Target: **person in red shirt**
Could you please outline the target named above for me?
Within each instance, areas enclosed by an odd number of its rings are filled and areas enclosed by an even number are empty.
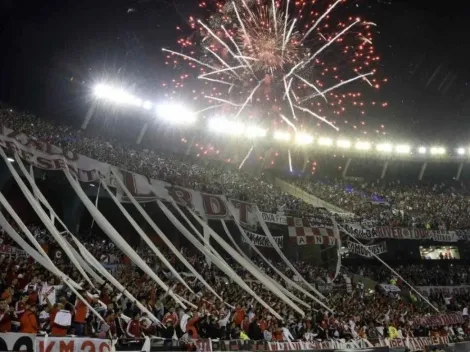
[[[6,301],[6,300],[2,299],[1,301],[0,299],[0,333],[2,333],[11,332],[12,330],[10,316],[10,310]]]
[[[142,337],[141,329],[140,324],[140,313],[136,312],[138,313],[134,313],[133,318],[133,319],[129,321],[126,330],[127,335],[131,338],[138,338]]]
[[[38,303],[38,293],[35,289],[35,286],[33,285],[28,285],[27,296],[28,294],[28,299],[26,303],[30,305],[30,306],[37,305]]]
[[[75,334],[78,336],[83,336],[84,332],[84,329],[86,321],[88,314],[88,308],[86,304],[81,300],[77,298],[75,306],[75,310],[74,323]],[[86,299],[89,304],[93,301],[89,298],[84,298]]]
[[[20,319],[20,332],[22,333],[26,333],[37,334],[39,330],[39,326],[38,319],[36,313],[36,307],[34,306],[31,307],[28,305],[25,310]]]
[[[163,318],[162,322],[165,326],[169,324],[176,328],[178,326],[179,322],[178,316],[175,311],[175,309],[176,308],[172,307],[169,312],[167,312]]]
[[[52,327],[51,332],[53,336],[65,336],[70,328],[72,319],[71,314],[72,309],[73,311],[73,307],[70,303],[66,303],[65,309],[60,310],[55,314]]]

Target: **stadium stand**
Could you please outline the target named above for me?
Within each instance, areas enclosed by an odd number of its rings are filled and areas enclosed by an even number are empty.
[[[3,254],[0,259],[0,332],[23,332],[61,336],[71,335],[104,338],[108,337],[135,340],[148,336],[164,339],[176,339],[189,348],[199,339],[274,341],[280,342],[373,339],[403,339],[417,337],[448,337],[465,339],[470,330],[468,318],[469,282],[468,267],[457,263],[444,266],[402,263],[394,269],[411,285],[431,287],[444,286],[461,288],[452,292],[429,290],[427,298],[440,312],[438,316],[427,303],[411,292],[407,284],[371,259],[358,256],[350,267],[347,263],[336,273],[331,265],[321,265],[304,260],[293,260],[294,267],[303,277],[321,287],[333,312],[329,312],[313,301],[303,317],[263,287],[250,273],[222,251],[224,258],[249,286],[284,317],[280,321],[253,300],[192,246],[175,240],[181,253],[222,297],[224,302],[218,300],[196,279],[189,276],[192,292],[179,283],[156,259],[148,247],[139,243],[132,243],[140,256],[174,292],[189,302],[188,309],[183,309],[144,272],[130,263],[130,258],[123,254],[95,227],[77,235],[81,242],[139,302],[160,320],[162,324],[156,324],[131,301],[107,282],[95,286],[82,282],[80,291],[105,321],[98,319],[70,289],[33,260],[7,236],[5,229],[1,229],[0,240]],[[165,154],[95,137],[84,137],[80,131],[55,125],[32,116],[3,107],[0,111],[0,124],[60,147],[118,167],[177,185],[206,192],[220,194],[258,204],[262,210],[274,213],[294,211],[297,216],[333,216],[283,192],[277,187],[246,173],[224,168],[213,168]],[[394,226],[446,230],[468,228],[468,203],[466,190],[445,187],[421,188],[417,186],[368,184],[352,186],[344,182],[297,181],[296,185],[321,198],[356,214],[360,225],[367,221],[374,226]],[[80,274],[62,252],[46,229],[39,222],[29,222],[28,227],[56,265],[77,283],[83,281]],[[277,260],[271,247],[263,250],[279,270],[292,279],[296,275],[285,263]],[[167,249],[159,244],[160,250],[179,272],[185,272],[184,265]],[[281,277],[255,255],[251,260],[265,273],[281,282]],[[374,280],[377,286],[371,289],[364,286],[365,279]],[[451,263],[458,259],[446,252],[440,255]],[[273,226],[273,233],[283,234],[282,230]],[[349,222],[338,215],[337,220],[342,224]],[[11,225],[19,232],[19,228],[8,218]]]

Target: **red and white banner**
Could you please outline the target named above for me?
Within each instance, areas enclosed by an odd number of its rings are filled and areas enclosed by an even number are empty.
[[[416,325],[431,326],[438,326],[449,325],[460,324],[464,322],[462,313],[458,312],[459,313],[450,313],[446,314],[429,316],[417,318],[414,319],[413,322]]]
[[[462,285],[460,286],[415,286],[416,289],[422,294],[428,296],[432,294],[442,294],[446,296],[450,296],[454,294],[466,294],[470,292],[470,285]]]
[[[324,244],[330,246],[336,245],[336,239],[334,236],[334,230],[330,228],[318,227],[311,227],[310,223],[307,219],[288,217],[287,220],[288,225],[289,239],[291,243],[299,245],[316,244]]]
[[[112,352],[112,344],[110,340],[106,339],[78,338],[64,337],[36,337],[36,347],[35,352]]]

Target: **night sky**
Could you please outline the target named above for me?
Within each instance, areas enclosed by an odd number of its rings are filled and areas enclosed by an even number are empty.
[[[0,37],[1,43],[0,100],[15,107],[31,111],[41,116],[69,123],[81,121],[88,107],[87,92],[91,86],[105,76],[119,76],[135,84],[139,91],[149,95],[158,95],[160,82],[172,74],[164,65],[161,47],[176,47],[176,26],[183,24],[190,14],[198,13],[196,0],[114,0],[48,1],[0,0]],[[464,2],[437,2],[382,0],[350,1],[361,8],[368,19],[378,24],[380,33],[375,40],[375,45],[382,60],[382,71],[390,82],[380,90],[381,100],[388,102],[389,106],[380,115],[367,118],[382,121],[395,140],[444,142],[450,144],[470,142],[466,132],[470,127],[470,53],[470,40],[468,36],[468,17],[470,9]]]

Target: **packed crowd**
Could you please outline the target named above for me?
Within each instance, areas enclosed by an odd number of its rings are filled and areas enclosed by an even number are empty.
[[[428,186],[421,184],[405,184],[398,181],[390,182],[381,181],[373,182],[359,182],[340,180],[321,181],[317,180],[297,180],[296,185],[316,196],[347,211],[352,212],[364,219],[374,220],[381,225],[386,225],[408,227],[424,227],[434,229],[470,229],[470,218],[468,214],[470,210],[470,189],[463,184],[436,184]]]
[[[297,296],[309,303],[310,307],[302,317],[268,291],[230,257],[222,256],[250,286],[283,317],[282,321],[276,319],[265,309],[257,303],[213,265],[209,265],[204,256],[187,247],[180,251],[225,301],[219,301],[199,282],[189,275],[184,278],[195,293],[190,292],[175,280],[170,273],[143,249],[140,253],[157,273],[173,291],[191,303],[185,310],[180,307],[154,282],[141,271],[129,263],[114,245],[97,237],[81,236],[81,241],[104,265],[112,261],[118,263],[107,267],[131,294],[160,320],[162,324],[156,324],[131,301],[107,283],[93,287],[84,283],[78,272],[65,257],[51,256],[59,269],[66,271],[71,278],[82,285],[81,293],[106,322],[99,321],[69,289],[43,268],[21,254],[0,257],[0,266],[4,269],[0,275],[0,332],[13,331],[36,333],[49,333],[55,336],[70,334],[78,336],[108,337],[133,339],[145,336],[151,336],[188,341],[196,338],[245,339],[276,341],[311,340],[322,340],[334,338],[356,338],[365,337],[372,339],[381,337],[432,336],[453,334],[462,335],[470,331],[468,322],[454,326],[431,327],[414,324],[414,320],[432,312],[428,305],[404,295],[366,292],[361,282],[352,282],[347,275],[341,273],[332,281],[332,273],[305,262],[296,262],[295,267],[308,282],[319,283],[327,299],[326,303],[335,313],[329,312],[301,294]],[[429,299],[443,311],[464,309],[468,303],[468,296],[449,302],[443,296],[434,296]],[[32,231],[41,242],[51,244],[54,242],[40,226],[31,226]],[[178,272],[185,273],[185,268],[170,251],[160,248]],[[280,278],[262,261],[255,258],[254,262],[265,273],[281,282]],[[283,262],[275,262],[276,267],[290,277],[294,276]],[[4,244],[14,245],[2,230],[1,239]],[[363,276],[376,274],[363,269]],[[110,260],[110,253],[114,255],[114,259]]]

